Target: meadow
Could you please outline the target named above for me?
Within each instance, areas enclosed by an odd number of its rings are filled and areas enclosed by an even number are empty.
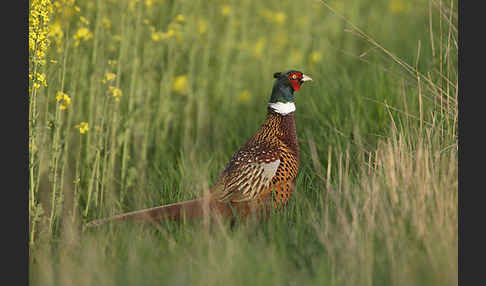
[[[457,0],[228,1],[111,0],[29,0],[29,207],[29,280],[31,285],[458,285],[458,58]],[[195,198],[206,193],[232,156],[263,122],[273,82],[273,72],[300,70],[314,79],[296,94],[296,123],[300,152],[300,167],[296,189],[286,209],[262,224],[252,221],[231,227],[226,221],[141,224],[127,221],[86,229],[85,222],[125,212]]]

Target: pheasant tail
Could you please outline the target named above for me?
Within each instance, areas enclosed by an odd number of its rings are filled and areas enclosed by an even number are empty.
[[[88,227],[97,226],[108,222],[125,220],[128,219],[142,221],[151,221],[174,220],[176,221],[184,219],[191,219],[201,217],[206,213],[210,212],[215,213],[214,211],[224,216],[230,216],[232,213],[231,207],[227,204],[223,204],[218,202],[201,199],[187,201],[181,202],[130,212],[107,218],[91,221],[86,226]]]

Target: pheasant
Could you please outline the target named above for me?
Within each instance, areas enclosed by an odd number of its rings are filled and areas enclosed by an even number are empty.
[[[299,167],[299,154],[294,115],[295,110],[294,93],[300,89],[303,83],[313,79],[299,71],[292,70],[284,73],[278,72],[274,74],[275,80],[267,109],[266,119],[257,131],[233,156],[207,195],[203,198],[181,202],[130,212],[107,218],[89,222],[86,226],[95,226],[107,222],[129,219],[146,221],[177,220],[201,217],[207,214],[218,214],[224,217],[236,217],[245,218],[252,212],[259,214],[268,214],[272,208],[281,209],[286,205],[295,188],[295,181]]]

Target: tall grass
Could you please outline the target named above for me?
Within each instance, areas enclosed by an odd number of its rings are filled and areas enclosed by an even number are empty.
[[[456,285],[458,276],[457,165],[457,1],[306,1],[301,3],[276,1],[115,1],[31,0],[31,8],[29,53],[29,211],[30,283],[45,285],[140,285],[167,284],[226,285],[280,284],[329,285]],[[126,222],[85,230],[82,225],[89,220],[137,209],[194,198],[207,191],[233,154],[263,121],[274,72],[298,69],[315,79],[297,94],[296,123],[301,155],[297,189],[286,209],[263,224],[251,223],[229,227],[225,221],[148,224],[144,225]]]

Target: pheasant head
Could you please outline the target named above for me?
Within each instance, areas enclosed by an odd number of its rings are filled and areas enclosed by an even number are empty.
[[[313,79],[299,71],[292,70],[285,73],[280,72],[274,73],[275,82],[272,90],[272,94],[269,103],[269,107],[279,114],[285,115],[294,111],[295,111],[294,92],[299,91],[303,83],[307,81],[311,81]]]

